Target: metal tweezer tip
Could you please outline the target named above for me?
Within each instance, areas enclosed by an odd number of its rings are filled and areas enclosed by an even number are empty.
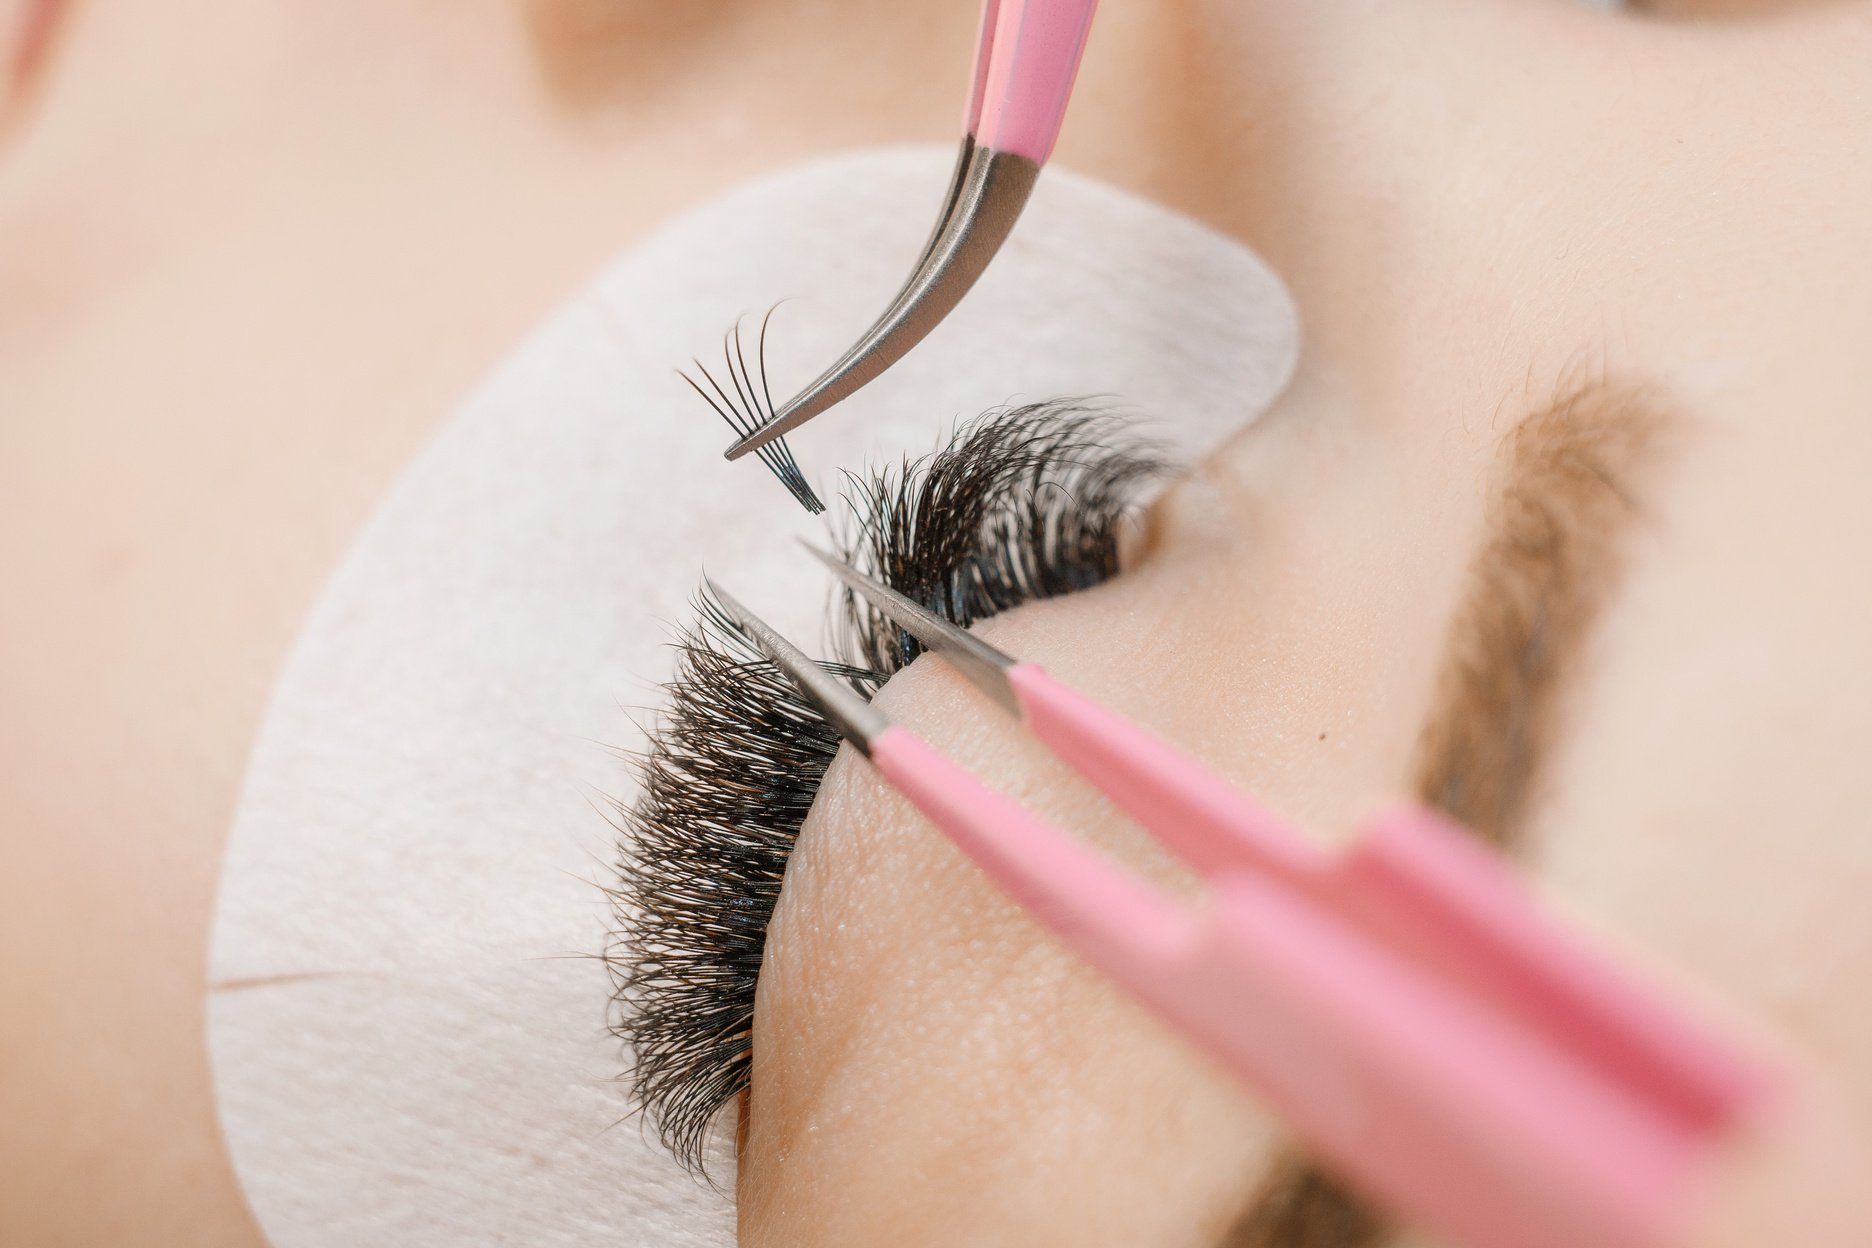
[[[980,276],[1012,230],[1033,189],[1041,165],[1028,157],[965,142],[938,227],[894,300],[852,348],[766,422],[730,446],[725,457],[732,460],[756,451],[855,393],[908,353],[954,309]]]
[[[828,566],[849,588],[921,642],[928,649],[942,656],[994,701],[1018,717],[1021,712],[1017,695],[1005,673],[1019,661],[812,543],[801,539],[806,549]]]
[[[845,737],[869,756],[872,743],[890,726],[888,719],[852,688],[827,671],[711,579],[704,578],[707,592],[755,647],[787,677],[807,700],[813,703]]]

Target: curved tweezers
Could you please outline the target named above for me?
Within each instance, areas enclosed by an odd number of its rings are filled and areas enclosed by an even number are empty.
[[[726,618],[1004,894],[1116,987],[1234,1075],[1323,1161],[1408,1220],[1473,1248],[1663,1248],[1706,1215],[1710,1177],[1739,1144],[1789,1110],[1787,1074],[1745,1040],[1707,1022],[1547,916],[1521,878],[1468,832],[1428,810],[1405,806],[1369,816],[1357,835],[1330,849],[1150,731],[829,555],[816,551],[851,591],[946,660],[1197,875],[1197,899],[1158,886],[989,786],[814,662],[718,586],[709,587]]]
[[[933,330],[967,293],[1011,232],[1055,143],[1097,0],[985,0],[964,138],[939,219],[911,273],[892,303],[853,347],[770,419],[732,445],[725,455],[730,461],[755,451],[845,399],[884,372]]]

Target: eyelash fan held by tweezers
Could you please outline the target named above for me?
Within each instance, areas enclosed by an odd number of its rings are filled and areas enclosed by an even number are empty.
[[[639,796],[619,806],[619,878],[613,889],[615,932],[605,958],[614,978],[612,1029],[630,1050],[632,1098],[679,1162],[701,1174],[716,1114],[748,1086],[754,996],[768,923],[795,837],[839,742],[838,730],[769,663],[704,590],[695,620],[677,642],[678,662],[647,750],[637,761]],[[935,455],[852,477],[845,495],[855,522],[840,548],[849,558],[944,617],[964,625],[1027,601],[1084,589],[1116,573],[1120,528],[1149,485],[1169,467],[1115,415],[1094,405],[1062,401],[997,412],[965,425]],[[869,691],[922,652],[914,637],[861,601],[845,596],[835,619],[839,659],[824,670],[859,691]]]
[[[731,388],[724,388],[698,358],[691,362],[708,388],[687,372],[677,372],[734,431],[746,437],[774,418],[774,407],[767,376],[766,357],[767,330],[775,309],[771,309],[762,317],[756,346],[756,370],[750,370],[742,339],[740,319],[723,338],[724,366]],[[811,514],[821,514],[825,507],[807,481],[784,438],[774,438],[754,451],[801,505]]]

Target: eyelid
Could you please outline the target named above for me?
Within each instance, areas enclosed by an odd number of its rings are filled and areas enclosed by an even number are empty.
[[[638,761],[642,795],[619,809],[624,835],[613,898],[614,936],[605,958],[614,973],[612,1031],[633,1051],[634,1096],[678,1160],[700,1173],[715,1114],[749,1086],[754,992],[765,932],[793,842],[840,739],[704,598],[698,600],[698,618],[681,640],[661,729]],[[847,491],[858,524],[842,544],[846,555],[963,625],[1034,598],[1073,592],[1116,574],[1118,535],[1140,495],[1169,469],[1117,414],[1096,405],[1064,401],[996,411],[960,427],[942,452],[869,472]],[[847,602],[838,612],[840,661],[820,665],[867,692],[921,652],[889,623]]]

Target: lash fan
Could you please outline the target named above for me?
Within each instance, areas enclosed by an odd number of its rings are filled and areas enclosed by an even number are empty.
[[[723,338],[723,361],[734,397],[698,359],[692,359],[692,366],[708,384],[709,390],[688,373],[678,369],[678,375],[737,433],[745,437],[774,420],[774,407],[768,383],[765,346],[769,324],[776,309],[770,308],[761,321],[756,351],[759,385],[757,391],[754,372],[750,371],[741,336],[742,317]],[[754,449],[757,456],[809,514],[821,514],[825,507],[806,479],[784,438],[775,438]]]

